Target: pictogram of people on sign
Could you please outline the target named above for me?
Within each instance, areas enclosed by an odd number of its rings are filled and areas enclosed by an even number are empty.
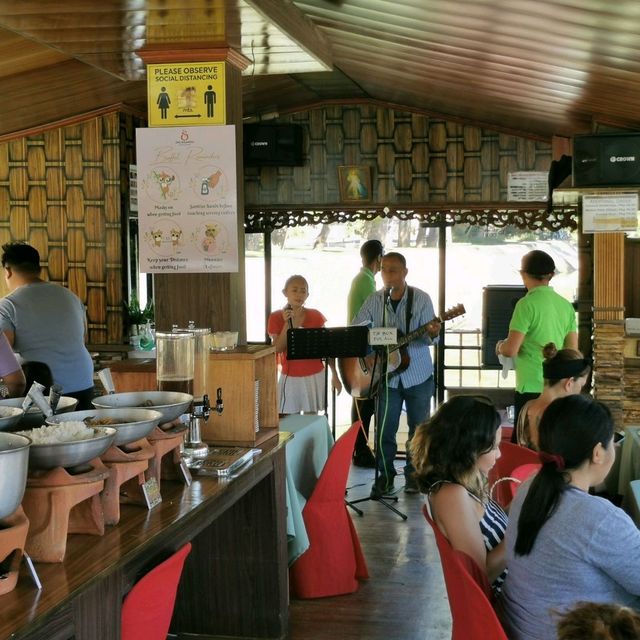
[[[162,87],[157,99],[157,104],[161,114],[161,119],[167,119],[168,110],[171,103],[171,100],[168,93],[166,92],[166,88]]]
[[[208,85],[207,90],[204,94],[204,102],[207,108],[207,117],[211,119],[214,115],[216,99],[216,92],[212,89],[212,85]]]

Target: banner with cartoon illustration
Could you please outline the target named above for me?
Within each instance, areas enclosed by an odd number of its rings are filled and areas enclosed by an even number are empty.
[[[136,129],[137,155],[140,272],[165,273],[238,272],[235,126],[210,126]]]

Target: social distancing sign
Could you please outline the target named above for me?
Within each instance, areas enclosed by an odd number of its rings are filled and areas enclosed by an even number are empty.
[[[147,64],[148,112],[148,123],[150,127],[177,126],[220,125],[226,124],[225,101],[225,62],[192,62],[184,63]]]

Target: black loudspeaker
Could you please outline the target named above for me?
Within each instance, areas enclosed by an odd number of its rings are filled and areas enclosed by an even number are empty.
[[[495,348],[497,341],[506,338],[508,334],[510,321],[516,304],[527,292],[525,286],[497,285],[490,285],[483,288],[482,344],[482,364],[483,368],[496,369],[502,368],[495,353]]]
[[[259,123],[243,125],[243,154],[245,166],[300,166],[304,164],[303,127],[299,125],[281,124],[264,124]]]
[[[573,139],[573,183],[574,187],[640,185],[640,133],[624,133],[620,134],[609,134],[578,136]]]

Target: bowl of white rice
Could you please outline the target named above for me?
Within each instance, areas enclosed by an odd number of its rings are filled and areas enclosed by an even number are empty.
[[[29,430],[16,432],[31,439],[32,443],[29,452],[29,467],[35,469],[51,469],[57,467],[74,467],[85,463],[99,456],[107,450],[113,442],[117,431],[111,427],[88,427],[83,421],[68,421],[52,425],[47,425]]]
[[[10,430],[19,423],[24,413],[23,408],[4,406],[0,406],[0,431]]]
[[[137,408],[115,408],[113,409],[96,409],[70,412],[52,416],[46,420],[47,424],[59,424],[66,421],[80,421],[89,427],[108,426],[116,429],[116,435],[113,444],[117,446],[124,445],[145,438],[161,421],[162,415],[159,411]]]

